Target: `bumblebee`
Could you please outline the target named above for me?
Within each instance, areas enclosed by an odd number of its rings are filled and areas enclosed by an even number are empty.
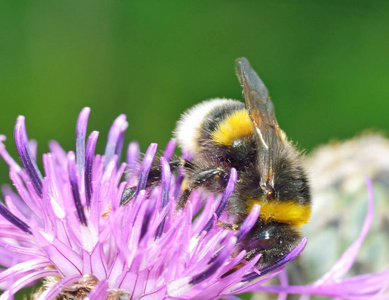
[[[173,169],[181,165],[184,169],[186,184],[177,204],[178,209],[184,208],[191,193],[194,189],[201,187],[211,192],[219,193],[225,190],[232,167],[237,170],[238,177],[233,195],[230,197],[227,212],[233,218],[235,227],[239,228],[255,204],[261,205],[259,218],[253,228],[239,244],[238,250],[247,250],[246,259],[250,259],[259,253],[263,253],[258,266],[265,266],[280,259],[290,251],[302,239],[297,228],[307,223],[311,212],[311,205],[309,185],[299,153],[280,128],[275,117],[274,107],[266,87],[245,58],[238,58],[236,62],[236,72],[242,87],[245,104],[239,101],[226,99],[214,99],[200,103],[183,114],[174,132],[175,137],[183,152],[189,154],[190,158],[169,162]],[[160,167],[154,167],[150,173],[148,181],[150,185],[160,180]],[[128,202],[134,195],[135,188],[129,188],[123,193],[122,204]]]

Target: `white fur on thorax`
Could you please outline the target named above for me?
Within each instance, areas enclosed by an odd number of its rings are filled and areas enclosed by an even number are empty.
[[[217,107],[225,105],[229,103],[233,103],[237,102],[236,100],[226,99],[222,99],[218,98],[204,101],[187,110],[181,117],[177,124],[174,135],[179,145],[184,152],[189,152],[193,156],[198,150],[198,138],[201,132],[202,123],[203,123],[207,115]]]

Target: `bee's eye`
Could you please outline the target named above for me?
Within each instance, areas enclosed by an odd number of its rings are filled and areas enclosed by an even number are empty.
[[[274,237],[271,237],[267,238],[257,239],[250,242],[250,249],[263,250],[269,249],[269,248],[273,247],[276,242],[276,238]]]
[[[271,248],[275,243],[276,241],[277,240],[273,237],[269,238],[266,238],[257,240],[257,243],[258,247],[256,247],[263,250]]]
[[[276,238],[273,233],[269,230],[268,230],[261,232],[258,237],[250,242],[250,249],[265,250],[270,248],[274,246],[276,242]]]

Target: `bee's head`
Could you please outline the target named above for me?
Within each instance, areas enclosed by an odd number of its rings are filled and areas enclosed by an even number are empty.
[[[240,244],[239,250],[246,250],[247,252],[246,259],[250,260],[260,252],[262,255],[257,265],[257,266],[262,267],[266,266],[277,261],[290,252],[298,243],[301,239],[300,233],[291,225],[274,222],[272,222],[265,224],[259,219],[256,224],[246,236],[239,244]]]

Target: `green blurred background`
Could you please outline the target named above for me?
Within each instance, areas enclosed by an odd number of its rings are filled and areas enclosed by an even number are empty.
[[[89,128],[101,131],[99,147],[102,152],[107,131],[114,118],[122,113],[127,115],[130,124],[125,141],[138,140],[143,151],[151,141],[165,146],[181,112],[200,101],[214,97],[228,97],[241,99],[241,90],[234,72],[234,59],[245,55],[265,82],[271,92],[280,125],[290,137],[303,147],[309,149],[332,138],[347,138],[366,128],[389,129],[388,115],[389,105],[389,1],[359,2],[321,1],[211,1],[150,1],[126,2],[95,1],[17,1],[0,2],[0,97],[1,105],[0,132],[11,138],[16,117],[21,114],[26,116],[29,136],[38,140],[41,151],[47,151],[47,140],[56,139],[68,150],[73,149],[75,121],[80,110],[85,106],[92,107]]]
[[[12,154],[16,153],[12,138],[16,116],[25,114],[29,137],[38,140],[40,153],[48,151],[47,140],[56,139],[67,150],[74,149],[75,124],[78,114],[83,107],[90,106],[92,110],[88,130],[100,130],[99,153],[103,151],[108,129],[114,118],[123,113],[128,116],[129,125],[125,141],[138,140],[143,152],[152,141],[165,146],[180,114],[189,107],[203,100],[215,97],[241,98],[241,90],[234,72],[234,59],[241,56],[246,56],[270,90],[280,124],[287,134],[303,148],[310,149],[334,138],[341,139],[348,138],[365,129],[372,128],[388,131],[389,91],[389,1],[158,1],[0,1],[0,133],[8,136],[7,147]],[[7,165],[0,162],[0,182],[9,182]]]

